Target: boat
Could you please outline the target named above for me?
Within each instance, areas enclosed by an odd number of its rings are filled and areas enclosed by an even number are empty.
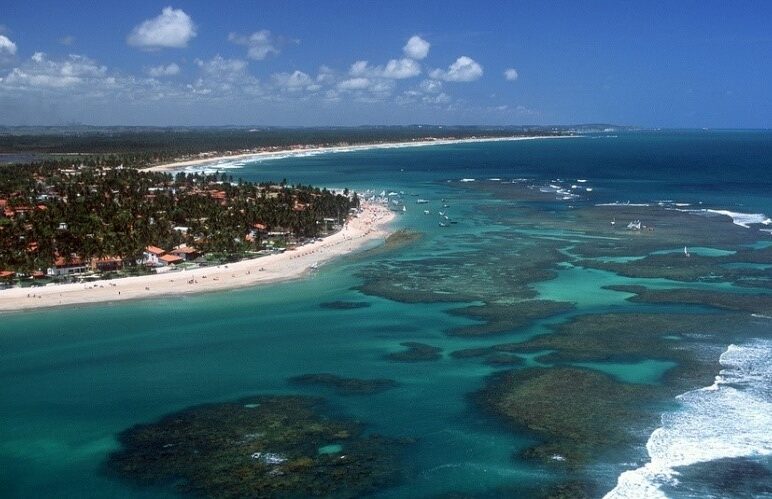
[[[439,222],[439,226],[442,227],[449,227],[449,224],[443,222]]]
[[[424,214],[428,215],[429,213],[430,215],[430,211],[428,210],[424,210]]]
[[[440,212],[437,213],[441,216],[445,216],[445,212],[440,211]]]
[[[406,212],[406,207],[404,204],[402,207],[402,212]]]
[[[641,229],[641,225],[642,225],[640,220],[634,220],[636,221],[632,221],[627,225],[627,229],[632,230],[636,230],[640,231]]]
[[[684,251],[684,255],[687,257],[690,257],[690,252],[689,254],[688,249],[685,245],[683,251]]]
[[[429,201],[421,198],[420,198],[416,200],[417,205],[418,204],[427,204],[428,202]]]

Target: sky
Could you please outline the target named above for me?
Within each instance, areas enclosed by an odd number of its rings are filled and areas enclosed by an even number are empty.
[[[0,125],[199,125],[320,126],[399,124],[484,124],[496,125],[606,123],[654,127],[772,128],[772,1],[563,1],[349,0],[152,1],[148,0],[83,2],[0,0]]]

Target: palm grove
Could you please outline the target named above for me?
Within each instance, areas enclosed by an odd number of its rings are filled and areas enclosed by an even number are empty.
[[[308,186],[265,183],[233,182],[224,175],[144,172],[132,168],[64,167],[62,161],[53,160],[30,165],[12,165],[0,167],[0,268],[23,274],[50,267],[56,259],[119,257],[126,265],[136,266],[147,246],[175,247],[184,244],[193,245],[202,252],[220,254],[231,260],[240,258],[248,251],[260,250],[267,231],[280,231],[299,239],[319,236],[326,228],[325,220],[342,223],[359,201],[355,193],[350,196]]]

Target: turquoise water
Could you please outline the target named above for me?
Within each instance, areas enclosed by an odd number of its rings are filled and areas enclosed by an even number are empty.
[[[626,383],[647,384],[656,384],[660,382],[664,374],[670,369],[676,366],[676,363],[669,361],[665,361],[650,359],[632,363],[608,362],[587,362],[573,363],[572,365],[596,370],[610,375]]]
[[[505,367],[449,356],[451,351],[529,340],[578,315],[624,311],[672,310],[628,302],[631,294],[601,289],[606,285],[637,284],[658,289],[683,287],[748,293],[730,283],[681,283],[667,279],[628,279],[609,272],[572,266],[570,255],[551,267],[556,276],[529,285],[539,298],[572,302],[576,308],[490,337],[449,336],[449,330],[482,322],[447,312],[474,302],[409,303],[361,293],[362,272],[381,262],[420,262],[426,272],[441,267],[452,291],[505,285],[493,278],[488,282],[465,282],[466,270],[438,259],[465,260],[474,269],[483,256],[511,254],[535,244],[567,245],[594,240],[593,234],[535,224],[512,227],[511,219],[558,220],[569,203],[581,207],[614,200],[651,201],[669,199],[740,211],[772,213],[759,153],[772,157],[768,133],[720,136],[716,147],[700,134],[640,134],[600,140],[569,139],[356,152],[249,164],[230,173],[250,179],[277,179],[359,189],[404,191],[405,215],[400,214],[393,225],[423,232],[422,241],[390,253],[374,251],[323,266],[317,274],[302,281],[210,294],[3,315],[0,328],[0,497],[159,497],[165,494],[110,478],[102,472],[105,457],[116,448],[118,432],[195,404],[232,400],[249,394],[322,394],[338,412],[365,422],[368,431],[416,440],[404,450],[402,483],[377,494],[384,497],[425,497],[448,492],[490,493],[498,488],[548,483],[561,479],[564,471],[531,463],[512,457],[538,440],[533,433],[510,427],[474,405],[468,395],[484,387],[487,377]],[[584,178],[594,191],[577,200],[534,203],[533,208],[457,182],[460,178],[528,178],[531,182]],[[391,378],[400,386],[373,395],[348,397],[320,388],[291,386],[287,378],[317,371],[355,378]],[[572,364],[608,374],[623,383],[658,385],[676,363],[652,357],[634,362],[597,362]],[[442,348],[440,360],[402,364],[385,358],[408,340]],[[550,351],[517,353],[524,363],[514,369],[550,366],[535,360]],[[365,301],[369,307],[341,310],[322,308],[320,302]],[[720,161],[746,164],[743,180],[727,173]],[[620,468],[611,463],[610,472],[598,480],[610,489]],[[731,255],[731,250],[717,252],[708,247],[689,248],[694,254]],[[440,210],[459,223],[446,228],[438,226]],[[695,173],[671,178],[674,162]],[[335,442],[318,452],[340,452]],[[414,203],[418,196],[430,200],[425,206]]]

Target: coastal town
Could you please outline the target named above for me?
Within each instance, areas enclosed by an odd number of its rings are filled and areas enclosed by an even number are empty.
[[[308,186],[237,181],[223,174],[200,174],[144,172],[133,168],[72,165],[63,168],[60,160],[30,165],[10,165],[0,169],[0,281],[3,287],[40,285],[142,275],[203,267],[278,253],[293,249],[340,230],[351,214],[356,214],[359,207],[358,195],[345,190],[340,193]]]

